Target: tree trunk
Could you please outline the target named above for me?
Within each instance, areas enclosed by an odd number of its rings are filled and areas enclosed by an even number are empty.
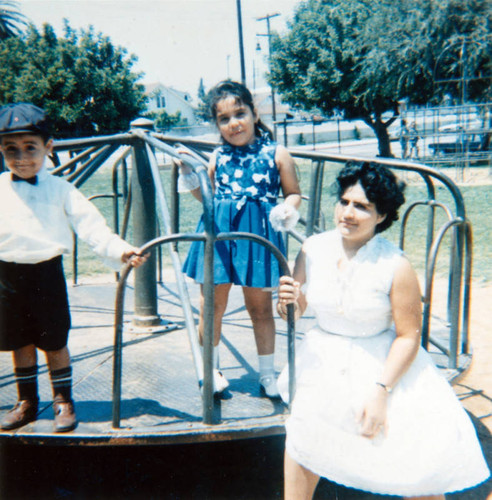
[[[378,157],[394,157],[391,151],[391,143],[389,138],[388,129],[389,125],[397,118],[393,117],[389,120],[386,123],[382,121],[380,115],[374,119],[370,117],[363,120],[373,129],[376,136],[378,140]]]

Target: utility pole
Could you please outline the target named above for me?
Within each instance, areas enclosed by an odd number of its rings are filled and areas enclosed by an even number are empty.
[[[275,13],[271,14],[268,14],[265,16],[258,18],[257,17],[257,21],[266,21],[267,25],[267,34],[259,34],[256,36],[266,36],[268,40],[268,50],[269,66],[271,61],[271,36],[270,23],[270,19],[275,17],[280,16],[280,13]],[[271,86],[272,113],[272,119],[274,126],[274,134],[276,138],[276,111],[275,96],[275,92],[273,86]]]
[[[241,0],[236,0],[237,13],[238,27],[239,45],[240,57],[241,77],[241,81],[244,85],[246,84],[245,61],[244,57],[243,34],[242,27],[241,4]]]

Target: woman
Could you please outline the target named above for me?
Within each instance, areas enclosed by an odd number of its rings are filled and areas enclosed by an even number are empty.
[[[283,276],[280,281],[278,311],[285,319],[287,304],[294,304],[298,318],[310,303],[318,323],[309,331],[299,349],[296,363],[297,383],[291,414],[286,423],[285,488],[286,499],[311,499],[320,476],[344,485],[369,492],[416,498],[444,499],[444,493],[468,488],[485,480],[489,474],[473,426],[448,383],[438,372],[426,351],[420,347],[421,299],[417,277],[410,264],[399,249],[379,235],[398,218],[398,208],[404,203],[403,186],[386,167],[365,164],[348,164],[337,176],[338,201],[335,211],[335,230],[316,235],[306,240],[296,262],[293,278]],[[287,371],[278,379],[281,396],[287,401]]]

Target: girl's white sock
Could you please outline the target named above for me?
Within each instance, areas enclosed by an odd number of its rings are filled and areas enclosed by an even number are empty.
[[[270,375],[274,375],[275,371],[274,366],[274,353],[267,355],[258,355],[259,363],[259,371],[260,377]]]

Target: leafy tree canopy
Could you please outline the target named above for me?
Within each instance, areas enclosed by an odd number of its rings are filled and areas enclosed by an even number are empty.
[[[473,100],[490,99],[490,87],[492,43],[490,33],[492,14],[487,0],[312,0],[308,0],[300,4],[286,34],[272,39],[273,52],[269,80],[287,102],[307,110],[317,109],[329,117],[336,111],[342,112],[345,118],[360,118],[373,128],[379,141],[380,156],[391,156],[387,127],[398,117],[398,101],[405,99],[415,104],[438,102],[444,94],[462,95],[462,75],[469,77],[466,97]]]
[[[55,136],[85,136],[97,134],[108,134],[128,130],[129,124],[145,107],[144,87],[136,82],[142,76],[132,72],[131,68],[136,60],[135,56],[128,56],[125,49],[113,45],[108,37],[94,31],[92,27],[76,31],[65,21],[64,37],[58,38],[52,26],[44,23],[41,33],[33,24],[29,26],[24,36],[8,38],[0,42],[0,105],[15,102],[30,102],[45,109],[54,123]]]
[[[164,110],[160,110],[147,113],[146,116],[154,121],[154,125],[157,130],[162,131],[167,131],[174,127],[181,126],[187,126],[188,122],[186,118],[182,118],[180,110],[173,114],[170,114]]]

